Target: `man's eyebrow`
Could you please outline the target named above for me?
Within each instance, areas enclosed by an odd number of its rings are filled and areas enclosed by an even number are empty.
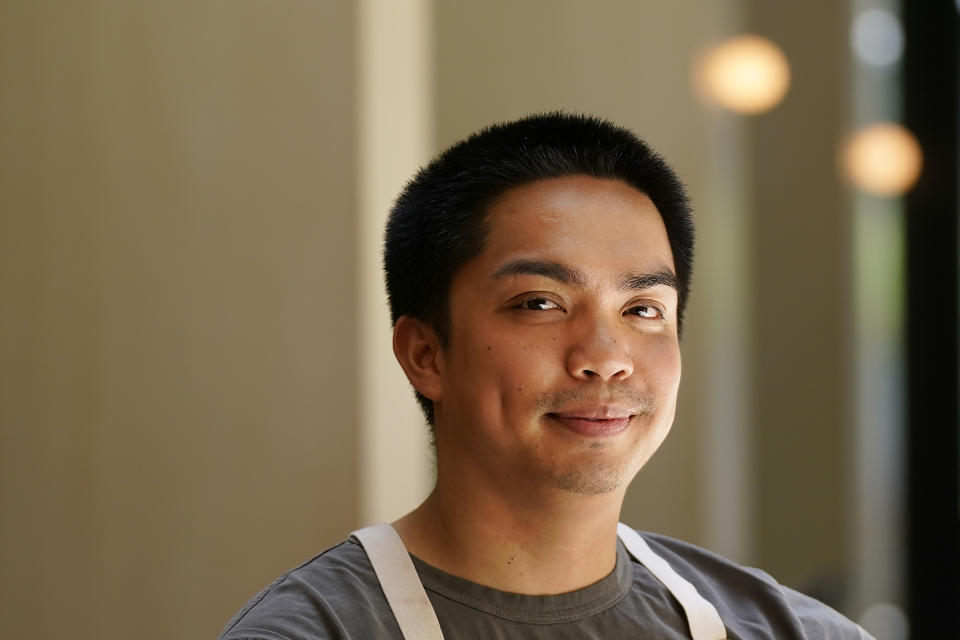
[[[585,288],[588,283],[583,273],[575,269],[557,262],[531,259],[520,258],[511,261],[503,265],[492,274],[491,278],[500,278],[511,275],[537,275],[556,280],[564,284]]]
[[[535,275],[549,278],[565,284],[585,288],[588,284],[586,276],[579,270],[557,262],[533,259],[519,258],[506,263],[492,274],[491,278],[500,278],[511,275]],[[618,282],[618,290],[623,291],[633,291],[650,289],[656,286],[668,286],[678,291],[678,282],[676,276],[670,269],[664,267],[655,271],[649,272],[634,272],[622,276]]]
[[[629,291],[649,289],[656,286],[667,286],[679,291],[678,281],[675,274],[665,267],[652,272],[644,272],[632,273],[622,277],[618,284],[618,289],[622,291]]]

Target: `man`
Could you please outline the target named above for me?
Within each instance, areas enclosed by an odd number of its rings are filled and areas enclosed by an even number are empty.
[[[684,188],[666,163],[630,132],[594,118],[551,113],[491,127],[452,147],[419,172],[396,201],[386,229],[385,270],[394,326],[394,351],[426,414],[436,445],[437,483],[426,502],[391,526],[369,527],[285,575],[254,598],[228,625],[221,639],[412,638],[777,638],[864,638],[867,634],[828,607],[782,586],[760,571],[740,567],[687,543],[617,525],[627,484],[661,444],[672,424],[680,375],[679,339],[692,266],[693,227]]]

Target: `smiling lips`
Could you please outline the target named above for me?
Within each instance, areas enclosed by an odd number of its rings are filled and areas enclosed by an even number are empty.
[[[578,434],[592,437],[614,435],[621,432],[627,428],[634,414],[631,410],[615,407],[596,407],[595,408],[568,410],[555,413],[549,413],[548,416]]]

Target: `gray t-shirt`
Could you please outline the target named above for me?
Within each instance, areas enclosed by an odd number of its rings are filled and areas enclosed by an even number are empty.
[[[615,570],[601,581],[574,592],[547,596],[532,596],[499,591],[446,573],[413,557],[414,564],[438,617],[445,639],[523,639],[538,640],[640,638],[677,639],[690,637],[684,611],[668,590],[619,544]],[[253,597],[228,624],[219,640],[339,640],[402,639],[401,633],[362,547],[353,537],[287,573]],[[741,567],[701,548],[656,534],[643,533],[648,545],[715,606],[727,630],[729,639],[868,639],[859,627],[826,605],[781,585],[760,570]]]

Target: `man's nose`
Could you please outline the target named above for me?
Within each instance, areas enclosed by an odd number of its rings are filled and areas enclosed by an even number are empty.
[[[583,321],[582,326],[576,330],[576,337],[567,355],[567,367],[570,374],[575,378],[583,380],[598,380],[605,381],[625,379],[633,373],[634,365],[625,337],[618,334],[618,329],[609,322],[595,317]]]

